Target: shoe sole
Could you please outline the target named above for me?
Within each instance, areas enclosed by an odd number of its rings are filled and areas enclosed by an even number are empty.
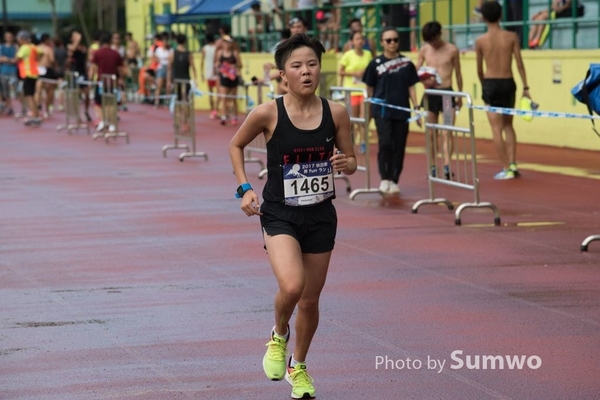
[[[292,392],[291,397],[291,398],[296,399],[314,399],[316,398],[316,394],[311,396],[308,392],[306,392],[301,396],[303,397],[298,397],[293,394]],[[293,386],[293,384],[289,376],[289,373],[286,372],[285,376],[285,380],[291,385]]]

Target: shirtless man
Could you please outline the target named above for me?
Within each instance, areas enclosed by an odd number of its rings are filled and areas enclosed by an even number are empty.
[[[511,65],[514,56],[523,85],[523,92],[522,96],[530,98],[525,69],[520,52],[519,38],[515,33],[502,30],[499,24],[502,14],[502,6],[496,1],[483,3],[481,10],[482,16],[487,26],[487,32],[476,40],[475,47],[477,58],[477,72],[482,85],[482,97],[486,105],[498,107],[513,108],[515,104],[516,92],[516,85],[513,77]],[[493,133],[493,142],[502,165],[503,169],[493,177],[498,180],[513,179],[519,176],[516,160],[516,136],[513,124],[513,116],[496,113],[488,112],[487,116]],[[485,74],[483,66],[484,59],[486,66]],[[503,131],[505,135],[503,139]]]
[[[54,67],[55,63],[53,43],[49,34],[43,34],[41,37],[40,44],[38,45],[39,55],[38,67],[39,75],[42,79],[38,79],[36,86],[36,92],[35,96],[36,102],[40,107],[44,104],[44,109],[42,112],[42,118],[47,118],[51,115],[54,101],[54,94],[56,86],[56,76],[54,72]],[[42,103],[42,92],[45,92],[45,102]],[[54,80],[55,82],[42,81],[45,79],[48,80]]]
[[[137,42],[133,39],[131,31],[125,34],[126,48],[126,60],[128,67],[132,68],[133,67],[138,67],[138,60],[140,56],[140,48]]]
[[[462,92],[463,82],[460,63],[459,52],[456,46],[442,39],[442,26],[436,21],[425,23],[422,29],[422,36],[425,43],[420,49],[417,64],[417,70],[425,64],[429,67],[436,69],[441,82],[437,82],[435,78],[424,83],[426,87],[438,90],[452,91],[453,73],[455,74],[458,91]],[[450,165],[453,144],[451,132],[442,130],[443,146],[444,178],[450,180],[452,176]],[[428,109],[427,121],[434,124],[438,123],[439,114],[443,112],[443,96],[428,96]],[[438,146],[431,146],[431,176],[436,177],[435,155],[432,151]],[[452,98],[452,108],[460,108],[462,104],[462,97]],[[452,111],[452,125],[455,120],[455,113]]]

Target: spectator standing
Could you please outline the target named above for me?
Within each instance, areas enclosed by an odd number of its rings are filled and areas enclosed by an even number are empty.
[[[530,97],[525,69],[521,55],[518,37],[515,33],[504,31],[499,24],[502,14],[502,8],[498,2],[487,2],[482,5],[481,11],[483,19],[487,26],[487,32],[476,40],[477,73],[482,86],[482,97],[487,106],[514,108],[516,96],[516,86],[512,72],[512,62],[514,57],[523,83],[523,97]],[[516,161],[516,135],[513,125],[513,116],[491,112],[487,112],[488,119],[492,130],[495,149],[504,168],[493,177],[498,180],[514,179],[520,175]],[[483,65],[485,61],[485,73]]]
[[[339,60],[340,68],[339,66],[340,85],[347,88],[361,89],[365,90],[366,86],[362,81],[363,76],[367,67],[372,60],[372,55],[370,51],[364,50],[364,38],[362,32],[358,31],[353,31],[350,38],[354,49],[346,51]],[[352,112],[352,117],[364,117],[364,96],[362,92],[351,92],[350,100]],[[366,139],[364,129],[364,124],[359,123],[354,125],[354,144],[357,145],[362,143],[366,143]]]
[[[425,44],[420,48],[417,65],[417,71],[426,64],[428,67],[435,68],[440,79],[438,83],[434,77],[431,82],[425,82],[426,87],[438,90],[453,91],[453,75],[456,75],[456,82],[459,93],[463,91],[463,82],[460,63],[460,53],[456,46],[443,40],[442,35],[442,26],[438,21],[425,23],[422,29],[422,36]],[[444,167],[444,179],[451,179],[450,161],[453,150],[452,133],[446,130],[442,130],[442,148]],[[442,96],[428,96],[427,122],[437,125],[439,118],[439,114],[444,112]],[[455,115],[454,108],[462,107],[462,97],[452,97],[452,122],[454,125]],[[431,176],[437,176],[435,164],[431,166]],[[434,160],[433,149],[438,147],[431,146],[431,159]]]
[[[156,83],[154,100],[154,104],[157,109],[159,105],[161,92],[164,86],[166,86],[167,81],[167,77],[171,77],[171,73],[169,65],[169,61],[172,51],[169,45],[167,32],[162,34],[161,43],[154,51],[154,57],[156,60],[158,66],[156,72]],[[170,92],[171,87],[166,87],[166,92]]]
[[[218,101],[215,97],[215,89],[217,86],[217,82],[218,76],[215,69],[215,56],[216,48],[214,35],[209,32],[206,36],[206,44],[202,47],[201,68],[200,67],[202,81],[206,82],[209,95],[209,100],[211,112],[209,118],[212,119],[217,119],[218,110],[217,105]]]
[[[100,48],[95,52],[90,64],[90,76],[97,76],[101,79],[102,75],[117,75],[117,86],[122,86],[124,77],[126,72],[123,59],[118,52],[111,48],[111,32],[105,31],[100,34]],[[108,91],[110,88],[104,88],[98,85],[96,87],[94,99],[96,115],[101,119],[97,127],[98,132],[104,130],[103,111],[116,114],[116,110],[107,109],[102,111],[101,104],[102,106],[101,96],[103,91]],[[115,126],[111,125],[107,129],[111,132],[117,130]],[[116,90],[116,86],[111,89]]]
[[[523,37],[523,29],[522,25],[523,17],[523,4],[522,0],[505,0],[505,4],[507,8],[506,13],[506,22],[520,22],[521,24],[511,26],[506,29],[513,32],[517,35],[520,44],[522,43]]]
[[[382,30],[380,37],[383,48],[383,54],[375,58],[368,66],[363,78],[367,86],[368,97],[374,97],[382,100],[388,104],[406,108],[410,108],[409,99],[415,110],[419,108],[416,95],[415,86],[419,81],[415,66],[410,59],[399,53],[399,35],[395,27],[387,27]],[[379,172],[381,179],[379,190],[384,195],[400,193],[398,182],[402,171],[409,128],[408,120],[410,116],[409,112],[386,107],[376,104],[371,104],[371,115],[375,120],[379,140],[378,163]],[[416,123],[420,125],[420,120]]]
[[[58,83],[56,87],[57,89],[58,110],[63,112],[64,108],[64,90],[63,86],[64,82],[65,72],[67,66],[68,52],[60,38],[54,38],[54,47],[55,71],[54,69],[56,80],[57,78]]]
[[[237,125],[237,89],[240,81],[242,64],[240,54],[238,50],[236,50],[234,40],[229,36],[224,36],[222,48],[218,50],[215,56],[215,67],[219,73],[220,80],[219,91],[219,97],[221,97],[222,106],[221,123],[224,126],[227,122],[230,108],[232,112],[230,120],[231,125]]]
[[[38,47],[39,53],[38,70],[40,78],[43,78],[47,81],[38,80],[36,86],[36,104],[42,108],[42,118],[46,118],[50,117],[53,111],[54,97],[54,93],[57,86],[56,78],[54,70],[55,61],[54,56],[53,42],[49,34],[42,34]]]
[[[130,69],[139,67],[139,61],[141,54],[140,48],[138,43],[134,40],[131,32],[127,32],[125,35],[125,39],[126,45],[125,43],[126,51],[125,49],[126,57],[126,61],[127,65]]]
[[[71,34],[70,42],[67,48],[71,63],[70,63],[72,71],[77,74],[77,81],[79,82],[81,94],[83,98],[85,115],[89,123],[92,119],[89,112],[90,99],[89,92],[90,86],[82,81],[88,81],[87,70],[88,49],[81,41],[82,37],[81,33],[75,30]]]
[[[191,77],[190,70],[195,81],[197,81],[197,75],[195,66],[193,62],[193,54],[186,48],[187,40],[186,36],[182,34],[178,34],[176,37],[177,46],[171,54],[169,59],[170,69],[173,75],[168,77],[169,81],[167,85],[169,87],[173,87],[177,90],[175,94],[178,101],[187,101],[191,87],[189,83],[185,85],[175,82],[177,80],[181,80],[190,81]],[[189,110],[186,109],[183,119],[182,130],[187,131],[189,127]],[[176,120],[180,120],[181,116],[176,115]]]
[[[357,18],[351,19],[348,24],[348,27],[350,31],[350,37],[352,33],[357,31],[363,33],[364,42],[363,49],[370,52],[372,54],[372,58],[375,58],[376,54],[376,44],[374,40],[368,37],[364,32],[363,26],[361,20]],[[344,45],[343,50],[345,52],[353,48],[352,40],[350,38],[347,43]]]
[[[17,40],[20,46],[16,55],[16,59],[18,60],[19,74],[23,82],[23,92],[28,108],[32,114],[32,118],[25,121],[25,125],[30,126],[39,126],[42,122],[39,116],[39,110],[35,99],[36,85],[39,76],[38,67],[38,62],[39,52],[36,46],[31,43],[31,35],[26,31],[20,31],[17,35]]]
[[[289,20],[290,35],[292,36],[298,33],[307,33],[308,29],[308,23],[303,17],[297,16]]]
[[[7,30],[4,35],[4,43],[0,47],[0,92],[5,103],[5,110],[8,115],[13,115],[14,113],[11,96],[11,91],[16,91],[16,87],[18,80],[17,60],[16,56],[18,48],[17,44],[15,42],[15,37],[13,33]]]

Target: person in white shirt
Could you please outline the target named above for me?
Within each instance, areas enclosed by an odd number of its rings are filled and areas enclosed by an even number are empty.
[[[201,78],[203,82],[206,81],[209,93],[209,99],[211,111],[209,119],[217,119],[217,103],[213,95],[217,86],[217,75],[215,72],[214,62],[216,50],[215,38],[211,32],[206,35],[206,43],[202,48],[201,69]]]
[[[171,73],[169,65],[169,61],[172,50],[170,47],[168,42],[169,38],[167,33],[162,34],[162,42],[160,46],[155,49],[153,55],[158,63],[158,67],[156,71],[156,85],[154,103],[157,108],[160,101],[160,96],[162,89]],[[165,91],[169,92],[171,88],[167,87]]]

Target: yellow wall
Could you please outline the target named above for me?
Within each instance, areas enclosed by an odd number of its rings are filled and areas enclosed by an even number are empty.
[[[419,21],[421,26],[430,21],[436,20],[444,26],[454,24],[466,24],[466,20],[465,15],[472,16],[472,11],[478,4],[478,0],[470,0],[469,5],[469,9],[467,9],[467,0],[438,0],[436,1],[423,1],[419,2]],[[452,12],[452,20],[450,20],[450,9]]]
[[[144,50],[146,46],[145,35],[155,33],[150,31],[151,22],[150,20],[149,13],[150,5],[153,4],[156,13],[161,14],[163,10],[163,4],[171,4],[171,8],[172,12],[177,12],[176,8],[177,0],[126,0],[126,4],[125,6],[127,31],[132,32],[134,38]]]

